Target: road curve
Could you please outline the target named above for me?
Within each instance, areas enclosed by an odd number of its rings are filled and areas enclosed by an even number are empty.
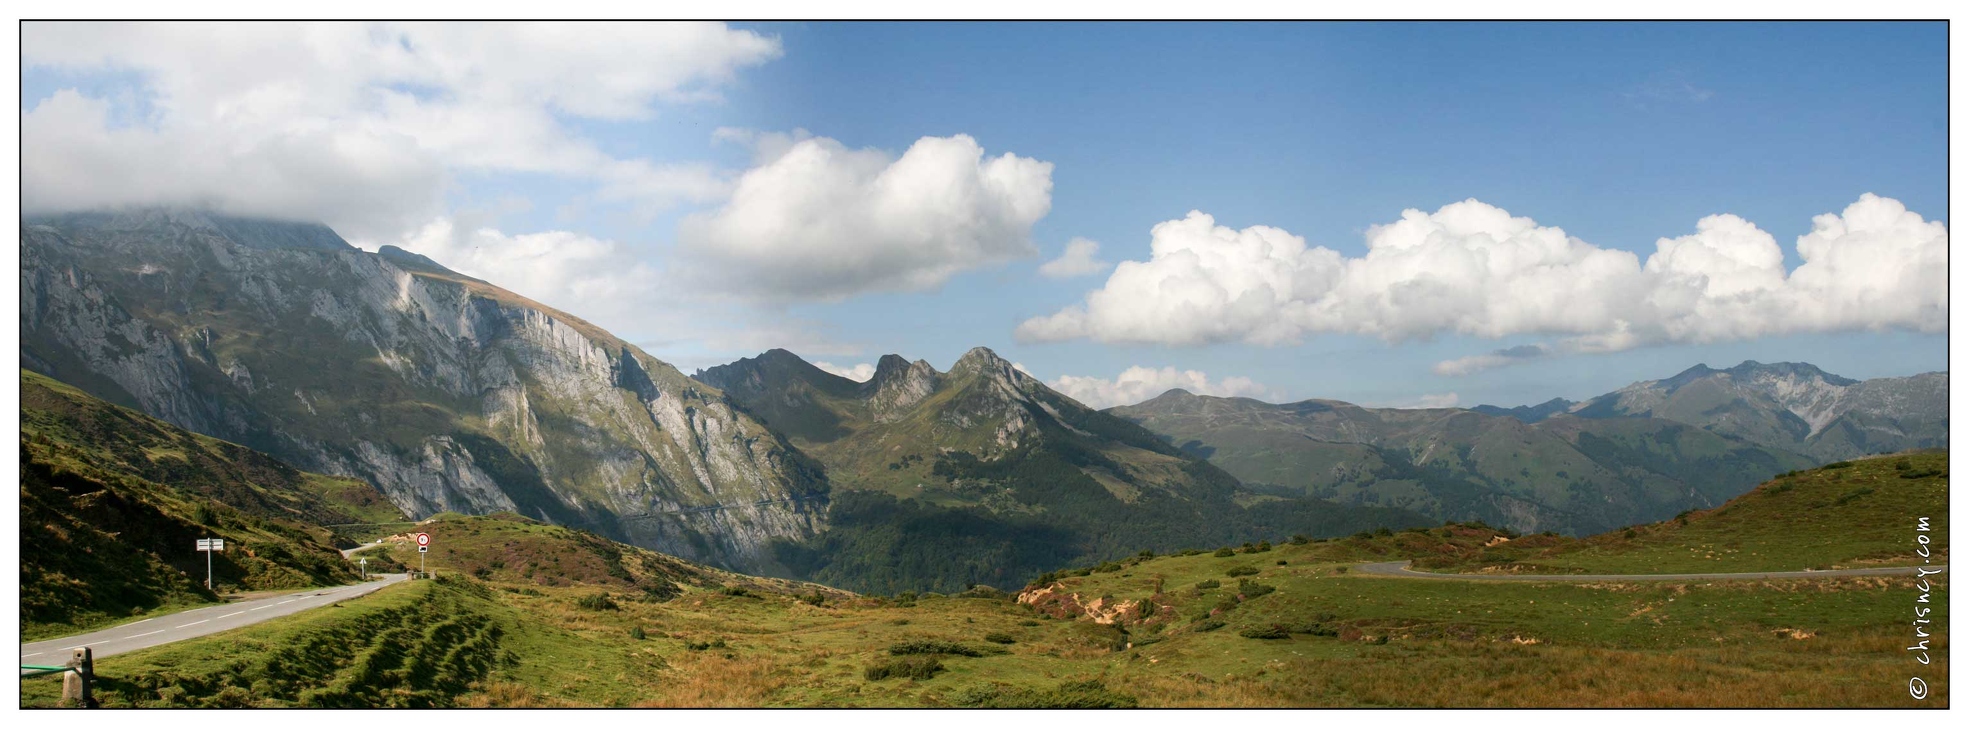
[[[100,658],[233,629],[360,596],[407,579],[405,574],[383,574],[379,579],[357,584],[315,589],[253,600],[235,602],[154,617],[94,632],[23,644],[20,652],[21,664],[61,665],[70,658],[74,649],[88,647],[93,648],[93,657]]]
[[[1916,575],[1918,569],[1926,569],[1928,574],[1946,573],[1947,565],[1916,567],[1889,567],[1810,571],[1682,574],[1482,574],[1418,572],[1408,569],[1408,561],[1361,564],[1356,568],[1359,572],[1379,576],[1436,579],[1494,581],[1683,581],[1793,579],[1826,579],[1843,577]]]

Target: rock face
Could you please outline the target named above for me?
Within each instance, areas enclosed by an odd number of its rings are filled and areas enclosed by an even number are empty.
[[[821,468],[706,386],[593,325],[403,251],[363,252],[320,225],[235,219],[179,209],[24,219],[21,230],[22,365],[184,428],[248,445],[306,469],[368,480],[407,514],[512,512],[588,528],[635,544],[736,568],[772,571],[762,546],[776,538],[804,539],[821,529],[827,489]]]
[[[1805,362],[1765,364],[1749,361],[1723,371],[1699,365],[1668,379],[1638,383],[1569,408],[1581,417],[1617,417],[1650,416],[1682,422],[1763,445],[1799,453],[1825,463],[1874,453],[1947,446],[1947,373],[1941,372],[1859,381],[1833,375]]]

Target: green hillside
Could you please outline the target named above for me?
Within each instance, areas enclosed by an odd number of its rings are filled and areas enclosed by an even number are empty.
[[[400,514],[365,483],[299,471],[241,446],[182,431],[133,411],[97,400],[71,387],[30,372],[22,372],[21,607],[24,638],[58,635],[123,620],[152,610],[212,602],[219,596],[205,589],[206,556],[192,549],[198,537],[224,537],[229,548],[211,561],[218,591],[296,588],[345,583],[357,576],[336,550],[353,544],[322,525],[400,519]]]
[[[101,698],[107,706],[1191,707],[1910,706],[1902,644],[1912,583],[1904,577],[1801,581],[1589,584],[1440,581],[1363,575],[1358,564],[1482,544],[1500,533],[1474,524],[1129,558],[1049,575],[1015,596],[984,587],[953,594],[852,595],[811,585],[755,580],[685,563],[646,564],[647,556],[617,545],[626,577],[611,573],[610,547],[581,534],[507,517],[443,518],[421,527],[436,535],[432,560],[440,579],[406,583],[346,603],[239,630],[100,660]],[[58,680],[23,681],[24,706],[54,704]],[[1946,645],[1928,676],[1933,707],[1947,703]],[[675,594],[647,590],[652,576],[675,584]],[[453,571],[453,562],[486,575],[483,579]]]
[[[1918,520],[1927,519],[1933,564],[1947,563],[1948,525],[1948,457],[1946,451],[1927,451],[1835,463],[1811,470],[1786,473],[1715,509],[1692,511],[1669,520],[1580,539],[1546,536],[1526,537],[1493,547],[1417,561],[1418,566],[1437,569],[1611,574],[1785,571],[1922,564],[1924,559],[1915,553]]]

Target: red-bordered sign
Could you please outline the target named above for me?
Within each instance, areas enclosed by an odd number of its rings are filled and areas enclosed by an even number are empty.
[[[426,533],[417,533],[415,536],[418,546],[423,547],[427,547],[430,542],[430,535]]]

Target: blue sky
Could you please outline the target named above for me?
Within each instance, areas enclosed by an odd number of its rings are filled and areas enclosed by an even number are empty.
[[[1256,342],[1249,331],[1162,342],[1090,324],[1045,337],[1018,336],[1022,322],[1086,304],[1110,274],[1058,279],[1036,274],[1075,237],[1097,241],[1102,261],[1150,261],[1150,228],[1198,209],[1232,230],[1269,225],[1351,260],[1368,254],[1368,229],[1471,198],[1605,249],[1651,256],[1658,238],[1689,236],[1705,215],[1735,214],[1775,238],[1788,271],[1804,262],[1793,245],[1818,215],[1841,212],[1867,192],[1891,199],[1925,220],[1946,222],[1946,26],[1942,24],[736,24],[728,31],[776,43],[776,52],[731,50],[692,83],[662,86],[636,119],[548,104],[543,119],[604,158],[692,169],[711,180],[656,205],[610,199],[575,160],[543,173],[543,164],[472,161],[464,144],[408,133],[442,171],[433,202],[392,222],[352,221],[360,200],[319,212],[360,245],[431,240],[418,215],[498,230],[474,245],[597,245],[596,275],[644,265],[648,276],[586,284],[578,268],[551,280],[492,280],[597,321],[688,370],[777,345],[845,367],[894,351],[944,368],[970,346],[989,346],[1049,382],[1064,376],[1112,379],[1128,367],[1173,368],[1252,382],[1226,391],[1285,400],[1320,397],[1374,404],[1527,404],[1558,396],[1578,399],[1703,363],[1804,360],[1861,379],[1945,369],[1946,337],[1919,312],[1872,322],[1828,314],[1823,325],[1742,325],[1721,338],[1690,334],[1686,320],[1610,353],[1568,353],[1456,376],[1436,373],[1438,363],[1524,344],[1557,346],[1604,331],[1536,325],[1494,335],[1440,327],[1391,341],[1348,323],[1301,324],[1287,341]],[[1029,256],[991,247],[930,284],[884,285],[795,297],[681,295],[680,260],[736,233],[680,233],[687,216],[746,211],[724,200],[735,178],[768,159],[721,128],[810,135],[898,157],[921,138],[969,135],[989,158],[1008,153],[1051,164],[1045,215],[991,234],[1029,239]],[[168,79],[201,70],[165,44],[128,48],[80,60],[35,48],[29,37],[22,109],[29,118],[65,89],[107,105],[109,123],[154,129],[163,141],[201,121],[184,99],[222,99],[239,89],[182,90]],[[722,274],[744,281],[744,261],[713,253]],[[335,119],[357,112],[312,107],[281,112]],[[555,83],[578,86],[597,76],[572,69]]]

